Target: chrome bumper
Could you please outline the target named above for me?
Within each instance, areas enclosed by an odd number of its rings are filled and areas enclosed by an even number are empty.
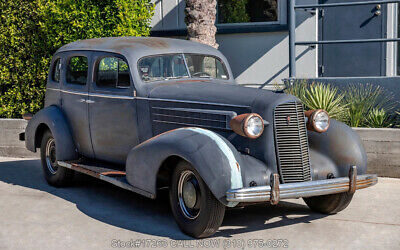
[[[260,186],[236,189],[228,190],[226,194],[227,201],[234,202],[262,202],[269,201],[273,204],[277,204],[280,199],[286,199],[334,194],[346,192],[353,193],[358,189],[363,189],[375,185],[378,181],[377,175],[371,174],[361,175],[357,176],[357,170],[355,166],[350,168],[349,177],[303,182],[284,184],[279,184],[279,175],[275,173],[271,179],[271,186]]]

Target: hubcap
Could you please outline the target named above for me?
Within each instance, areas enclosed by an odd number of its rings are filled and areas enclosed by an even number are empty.
[[[46,148],[46,163],[47,167],[51,174],[55,174],[58,168],[57,163],[56,157],[56,153],[55,142],[53,138],[51,138],[47,141]]]
[[[189,219],[193,219],[197,218],[200,212],[200,189],[198,181],[195,176],[193,172],[189,170],[186,170],[181,173],[178,184],[178,195],[179,205],[184,216]]]

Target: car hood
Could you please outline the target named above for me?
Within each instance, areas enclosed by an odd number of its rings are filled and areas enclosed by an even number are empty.
[[[239,152],[251,152],[247,153],[269,166],[276,167],[277,165],[274,146],[274,111],[277,106],[284,103],[300,101],[296,97],[282,93],[261,89],[244,87],[239,85],[216,83],[209,81],[192,81],[179,81],[158,83],[150,87],[148,97],[153,100],[150,104],[151,107],[164,108],[187,108],[195,107],[195,109],[232,111],[239,115],[245,113],[256,113],[262,116],[265,121],[265,129],[263,135],[256,139],[251,139],[240,136],[232,136],[232,132],[221,129],[215,129],[207,123],[201,123],[201,126],[214,131],[221,135],[231,142]],[[184,120],[186,117],[176,116],[169,117],[168,123],[162,124],[158,123],[154,127],[154,134],[159,134],[182,126],[181,124],[186,121],[193,124],[200,120],[201,115],[194,114],[187,114],[189,120]],[[171,123],[171,119],[181,119],[175,123]],[[184,104],[187,102],[199,102],[191,105]],[[173,100],[169,102],[162,102],[163,99]],[[151,114],[154,109],[150,109]]]
[[[272,91],[261,89],[244,87],[236,84],[225,84],[202,81],[176,81],[174,82],[167,82],[156,85],[149,92],[149,98],[154,98],[180,100],[195,101],[202,102],[224,104],[245,106],[250,107],[254,106],[257,99],[267,101],[267,99],[269,103],[274,102],[282,97],[282,94],[276,93]]]

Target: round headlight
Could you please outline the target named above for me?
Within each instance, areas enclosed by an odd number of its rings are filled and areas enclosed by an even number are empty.
[[[261,116],[255,113],[248,113],[246,114],[242,114],[238,116],[237,116],[230,121],[230,126],[234,132],[242,136],[254,139],[260,137],[264,130],[264,121]]]
[[[324,110],[315,110],[311,116],[312,127],[316,130],[314,131],[321,132],[319,133],[325,132],[328,130],[330,123],[330,119],[328,113]]]
[[[262,118],[257,114],[251,114],[246,120],[244,124],[244,131],[247,137],[252,138],[256,138],[260,136],[263,132],[264,128],[264,123]]]

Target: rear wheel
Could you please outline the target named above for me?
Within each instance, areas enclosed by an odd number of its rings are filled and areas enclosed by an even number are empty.
[[[320,196],[305,198],[303,198],[305,202],[311,210],[321,213],[326,214],[334,214],[339,212],[346,208],[350,203],[354,194],[344,193]]]
[[[225,211],[225,206],[218,201],[211,192],[198,173],[188,162],[181,161],[175,169],[172,178],[170,193],[170,202],[173,214],[178,225],[183,232],[195,238],[202,238],[210,236],[214,234],[222,223]]]
[[[56,147],[55,140],[53,136],[50,131],[46,131],[42,137],[41,148],[41,159],[43,171],[46,180],[50,185],[59,187],[69,185],[72,179],[73,179],[74,173],[72,170],[59,166],[57,162],[56,153]]]

